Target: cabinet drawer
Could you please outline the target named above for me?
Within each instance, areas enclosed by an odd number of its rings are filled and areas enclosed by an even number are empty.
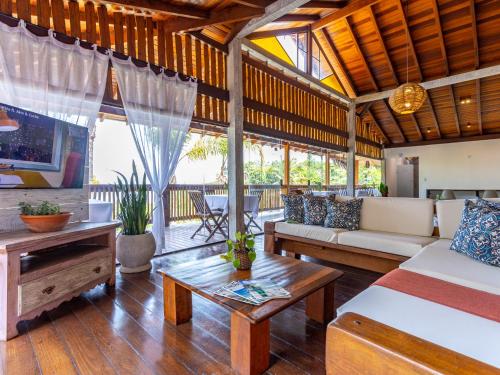
[[[95,280],[111,274],[112,263],[111,262],[111,257],[102,257],[89,260],[83,263],[75,265],[69,268],[47,275],[35,280],[30,281],[20,285],[18,290],[19,298],[19,304],[18,315],[20,316],[46,304],[72,293],[87,284]]]

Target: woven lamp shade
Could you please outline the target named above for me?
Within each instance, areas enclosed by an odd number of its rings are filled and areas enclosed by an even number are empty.
[[[410,82],[401,85],[397,88],[389,98],[389,103],[391,107],[396,113],[403,114],[408,114],[416,112],[423,104],[427,97],[425,89],[421,86],[415,83]]]

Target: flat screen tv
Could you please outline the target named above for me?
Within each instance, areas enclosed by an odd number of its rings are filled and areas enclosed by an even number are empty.
[[[87,128],[75,125],[32,112],[0,103],[0,189],[13,188],[22,189],[45,188],[81,188],[84,182],[86,154],[88,147],[88,132]]]

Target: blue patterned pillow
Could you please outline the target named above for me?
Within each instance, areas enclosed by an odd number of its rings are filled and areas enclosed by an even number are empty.
[[[284,203],[284,217],[286,221],[292,221],[298,223],[304,223],[304,210],[303,195],[286,195],[282,194],[281,197]]]
[[[479,213],[481,209],[476,203],[470,200],[465,200],[464,208],[462,214],[461,222],[455,234],[451,244],[450,249],[464,254],[464,243],[465,239],[468,234],[468,230],[476,220],[476,218]]]
[[[477,205],[481,207],[486,207],[495,210],[500,210],[500,202],[494,202],[490,201],[480,198],[478,198],[477,203]]]
[[[323,225],[327,214],[327,199],[324,197],[309,195],[304,195],[303,199],[304,209],[304,224],[313,225]]]
[[[327,215],[324,224],[325,227],[334,228],[341,228],[351,230],[359,230],[359,226],[363,199],[354,199],[346,201],[341,201],[327,200]]]

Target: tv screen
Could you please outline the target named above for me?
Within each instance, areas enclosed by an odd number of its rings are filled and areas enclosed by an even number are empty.
[[[88,132],[87,128],[75,125],[32,112],[0,103],[0,188],[79,188],[83,187],[88,138]]]

